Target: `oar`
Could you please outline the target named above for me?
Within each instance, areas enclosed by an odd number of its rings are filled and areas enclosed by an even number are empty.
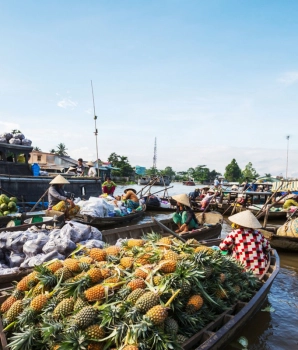
[[[153,217],[151,217],[152,221],[154,222],[159,226],[166,231],[170,233],[174,236],[180,240],[185,243],[187,241],[184,239],[176,233],[164,225],[159,221],[157,220]]]
[[[39,200],[38,200],[30,211],[30,212],[34,211],[34,210],[40,202],[47,194],[49,189],[46,190],[46,191]]]

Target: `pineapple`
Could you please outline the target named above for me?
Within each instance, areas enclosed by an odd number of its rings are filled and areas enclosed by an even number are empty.
[[[62,281],[62,282],[67,280],[71,278],[72,276],[73,278],[73,274],[70,269],[66,267],[61,267],[63,268],[58,269],[54,274],[57,278],[59,281],[61,277],[63,274]]]
[[[201,296],[199,295],[194,295],[189,298],[189,299],[186,306],[186,312],[190,314],[197,312],[203,305],[203,300]]]
[[[130,281],[127,285],[127,287],[131,289],[133,291],[139,288],[141,289],[145,289],[146,287],[146,285],[143,279],[134,279]]]
[[[159,265],[160,267],[160,271],[166,273],[170,273],[175,272],[176,268],[176,261],[172,260],[161,260]]]
[[[161,283],[163,276],[159,275],[153,277],[153,282],[154,286],[157,286]]]
[[[36,274],[37,273],[33,272],[32,273],[26,276],[20,281],[17,284],[16,288],[20,291],[26,291],[30,290],[33,286],[37,284],[38,280],[36,280]]]
[[[84,293],[85,296],[88,301],[97,301],[103,299],[105,296],[105,288],[101,285],[95,285],[95,286],[88,288]]]
[[[159,304],[159,297],[156,293],[152,292],[147,292],[144,294],[137,300],[135,305],[136,309],[143,313],[145,313],[151,309],[153,307],[158,304]]]
[[[85,332],[86,336],[87,336],[92,339],[103,339],[105,335],[105,332],[103,328],[96,324],[95,324],[86,328],[84,332]]]
[[[46,304],[48,302],[49,296],[50,295],[41,294],[32,299],[31,304],[30,302],[30,307],[33,311],[38,312],[40,312]]]
[[[10,308],[7,313],[6,315],[6,319],[8,323],[10,323],[14,321],[17,317],[23,310],[22,300],[17,300]]]
[[[68,258],[64,260],[64,267],[67,267],[70,271],[75,272],[80,272],[81,270],[79,263],[80,262],[76,259],[74,258]]]
[[[163,245],[168,246],[172,245],[172,240],[168,237],[164,237],[162,238],[159,240],[158,240],[157,244],[160,245],[165,246]]]
[[[235,294],[239,294],[241,291],[241,287],[239,285],[235,285],[232,287],[235,293]]]
[[[228,298],[227,291],[225,289],[221,288],[219,288],[218,290],[217,288],[215,295],[216,293],[216,296],[220,299],[226,299]]]
[[[73,320],[72,327],[70,328],[80,329],[84,329],[86,328],[93,323],[96,318],[98,314],[96,310],[91,306],[87,306],[82,309],[75,315]]]
[[[177,335],[177,340],[178,344],[182,344],[188,340],[188,338],[180,334]]]
[[[145,243],[146,242],[142,239],[129,239],[127,242],[127,247],[131,248],[136,246],[140,247],[144,245]]]
[[[73,298],[68,298],[63,300],[56,306],[56,307],[53,312],[53,317],[57,319],[58,318],[63,317],[68,315],[73,311],[74,307],[74,302]]]
[[[163,260],[169,260],[178,261],[179,255],[175,252],[171,250],[168,250],[164,253]]]
[[[147,311],[146,315],[149,319],[154,325],[158,325],[162,324],[165,320],[167,318],[168,314],[167,308],[160,305],[156,305]]]
[[[12,295],[8,297],[2,304],[0,309],[1,313],[6,313],[17,300],[18,299],[14,297],[15,296],[12,296]]]
[[[98,262],[106,261],[107,254],[105,250],[98,248],[91,248],[89,252],[89,256],[93,259]]]
[[[53,262],[47,266],[46,266],[48,270],[49,270],[53,273],[54,273],[59,269],[63,267],[63,263],[59,260],[56,260]]]
[[[81,310],[83,307],[88,306],[89,306],[88,302],[87,302],[80,298],[77,298],[77,299],[74,305],[74,310],[75,312]]]
[[[105,344],[101,342],[100,343],[96,342],[90,342],[87,347],[87,350],[103,350],[105,346]]]
[[[144,294],[147,292],[143,289],[138,288],[136,289],[129,294],[126,299],[128,301],[132,304],[134,305],[139,298]]]
[[[148,268],[147,266],[143,266],[135,269],[134,274],[134,276],[140,278],[145,279],[149,276],[148,275],[152,268],[151,265],[148,265]]]
[[[111,276],[112,274],[111,270],[107,268],[103,268],[99,269],[101,270],[102,277],[105,279]]]
[[[175,337],[177,334],[179,329],[179,325],[178,324],[173,318],[169,317],[167,319],[166,317],[164,324],[166,333],[171,335]]]
[[[222,285],[224,283],[226,279],[226,275],[224,273],[220,273],[219,277],[219,281]]]
[[[87,276],[89,277],[91,282],[94,283],[98,283],[102,278],[102,276],[101,269],[97,268],[92,268],[88,271],[87,272]]]
[[[134,258],[130,257],[124,257],[120,259],[120,264],[125,268],[131,268],[134,262]]]
[[[191,291],[192,287],[190,282],[185,279],[184,278],[181,282],[181,292],[186,295],[188,295]]]
[[[122,350],[139,350],[139,347],[136,345],[127,345],[123,347]]]
[[[79,258],[79,262],[82,263],[86,263],[90,265],[91,264],[94,262],[93,258],[89,256],[83,256]]]
[[[118,256],[121,250],[121,248],[117,246],[113,245],[111,246],[110,246],[106,248],[105,249],[106,254],[109,256]]]

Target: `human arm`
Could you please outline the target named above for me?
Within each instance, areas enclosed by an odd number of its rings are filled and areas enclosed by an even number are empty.
[[[221,244],[220,242],[219,248],[224,251],[229,249],[234,243],[234,238],[232,234],[233,231],[225,237],[225,240],[224,238]]]

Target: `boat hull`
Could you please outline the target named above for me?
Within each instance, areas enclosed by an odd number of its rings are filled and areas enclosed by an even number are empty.
[[[271,247],[272,247],[279,250],[283,250],[295,252],[298,252],[298,238],[294,237],[282,236],[280,236],[276,234],[265,230],[261,230],[261,231],[265,238],[269,240]]]

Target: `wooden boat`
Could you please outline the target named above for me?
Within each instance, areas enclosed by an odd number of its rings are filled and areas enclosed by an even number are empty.
[[[289,251],[298,252],[298,237],[280,236],[276,234],[277,228],[267,228],[263,230],[260,230],[264,236],[264,237],[268,239],[272,248]]]
[[[23,231],[27,230],[30,226],[39,226],[44,224],[52,226],[57,224],[59,225],[63,225],[65,217],[64,213],[58,211],[52,210],[44,210],[46,211],[41,211],[22,213],[17,213],[14,215],[5,216],[0,218],[0,232],[7,231]]]
[[[193,181],[183,181],[183,185],[190,186],[195,186],[195,182]]]
[[[230,307],[217,317],[214,321],[210,323],[183,344],[183,350],[218,350],[223,348],[231,338],[246,322],[250,318],[259,310],[267,295],[273,282],[279,271],[280,266],[278,254],[275,250],[272,250],[270,254],[265,273],[261,276],[258,277],[262,283],[262,287],[257,291],[250,301],[246,302],[239,301]],[[1,345],[3,350],[8,350],[7,346],[7,342],[3,328],[2,322],[0,319],[0,333]],[[0,294],[0,303],[3,303],[10,294],[8,290],[2,290]],[[204,242],[207,246],[219,245],[220,239]]]
[[[88,215],[77,214],[73,220],[84,224],[88,224],[89,225],[100,229],[104,227],[111,226],[116,226],[123,223],[130,222],[136,219],[140,219],[144,214],[146,209],[146,205],[143,205],[143,209],[130,214],[124,216],[106,217],[100,218],[102,217],[95,217]]]
[[[147,185],[151,183],[152,183],[152,186],[169,186],[170,182],[171,184],[171,179],[169,176],[163,175],[165,176],[145,176],[141,177],[138,181],[138,185]]]
[[[280,267],[279,257],[276,251],[272,249],[265,273],[261,276],[259,278],[263,285],[262,286],[249,302],[245,302],[239,301],[221,314],[215,320],[205,327],[182,345],[184,350],[220,350],[226,345],[234,334],[259,310],[267,295],[273,282],[279,271]],[[216,242],[208,241],[205,245],[216,245]]]

